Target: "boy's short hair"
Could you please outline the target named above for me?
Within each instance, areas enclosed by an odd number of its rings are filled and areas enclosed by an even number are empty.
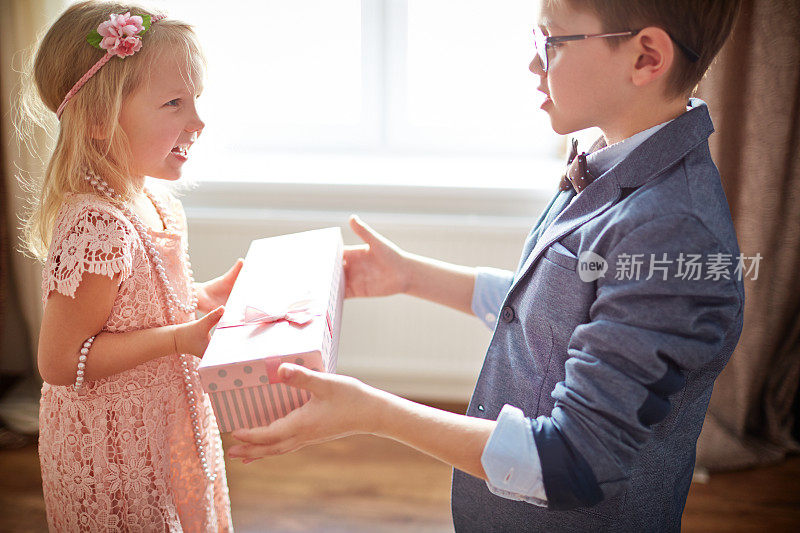
[[[547,4],[564,4],[575,10],[591,12],[599,18],[605,32],[636,30],[651,26],[656,26],[666,31],[674,39],[691,49],[699,55],[699,59],[694,63],[676,46],[675,60],[667,81],[668,96],[690,95],[695,89],[731,32],[742,0],[543,0]],[[606,39],[612,47],[618,46],[622,41],[615,39]]]

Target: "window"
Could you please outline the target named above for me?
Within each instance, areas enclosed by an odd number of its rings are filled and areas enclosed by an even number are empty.
[[[270,182],[433,184],[447,186],[552,186],[552,178],[561,166],[564,140],[552,132],[546,114],[539,110],[538,78],[526,69],[534,53],[531,32],[535,20],[534,3],[527,0],[263,0],[240,0],[227,4],[214,1],[174,0],[162,3],[169,14],[196,26],[209,61],[208,80],[199,107],[208,127],[193,151],[187,171],[201,180],[230,180]]]

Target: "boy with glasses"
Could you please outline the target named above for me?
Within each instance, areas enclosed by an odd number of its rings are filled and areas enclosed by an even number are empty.
[[[228,454],[248,460],[355,433],[372,433],[403,442],[455,466],[451,506],[457,531],[511,531],[678,530],[693,471],[696,444],[714,383],[733,351],[742,328],[743,287],[732,266],[739,251],[725,195],[706,141],[713,129],[705,103],[688,98],[730,32],[739,1],[711,0],[543,0],[535,38],[537,53],[529,69],[541,79],[542,107],[556,132],[564,134],[598,126],[604,134],[586,153],[573,152],[560,188],[530,233],[516,272],[451,265],[404,252],[354,217],[350,225],[367,245],[348,249],[344,257],[348,296],[379,296],[404,292],[477,315],[495,330],[466,416],[443,412],[384,393],[348,377],[316,373],[290,364],[280,367],[286,382],[313,392],[310,403],[268,427],[234,433],[245,444],[232,447]],[[699,256],[717,266],[699,271],[689,264]]]

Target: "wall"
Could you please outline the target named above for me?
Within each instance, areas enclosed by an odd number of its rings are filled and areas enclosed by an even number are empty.
[[[511,269],[516,266],[525,236],[547,202],[552,191],[533,189],[507,189],[304,184],[254,184],[206,182],[182,198],[189,219],[190,249],[196,279],[205,280],[224,272],[237,257],[244,256],[251,239],[341,225],[346,245],[360,242],[347,227],[347,215],[354,213],[406,250],[465,265],[485,265]],[[338,370],[395,393],[420,399],[466,402],[480,370],[491,333],[477,318],[403,295],[377,299],[346,300]]]

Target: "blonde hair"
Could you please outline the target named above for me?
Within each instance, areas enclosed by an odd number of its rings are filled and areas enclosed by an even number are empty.
[[[132,182],[132,160],[127,138],[118,121],[124,100],[147,82],[152,68],[158,68],[160,55],[167,51],[185,50],[187,81],[203,78],[205,60],[196,35],[191,26],[175,19],[165,18],[153,24],[142,37],[142,47],[139,52],[123,59],[113,57],[73,96],[63,111],[55,143],[43,176],[39,179],[22,179],[24,187],[32,196],[24,221],[22,238],[26,252],[42,261],[46,258],[57,213],[67,193],[97,193],[84,179],[87,171],[103,177],[118,194],[120,202],[129,200],[137,193]],[[67,92],[106,52],[90,45],[85,37],[110,15],[129,12],[133,15],[156,14],[133,3],[90,0],[72,5],[57,19],[42,38],[32,62],[26,70],[17,128],[18,132],[29,135],[38,126],[47,127]]]

